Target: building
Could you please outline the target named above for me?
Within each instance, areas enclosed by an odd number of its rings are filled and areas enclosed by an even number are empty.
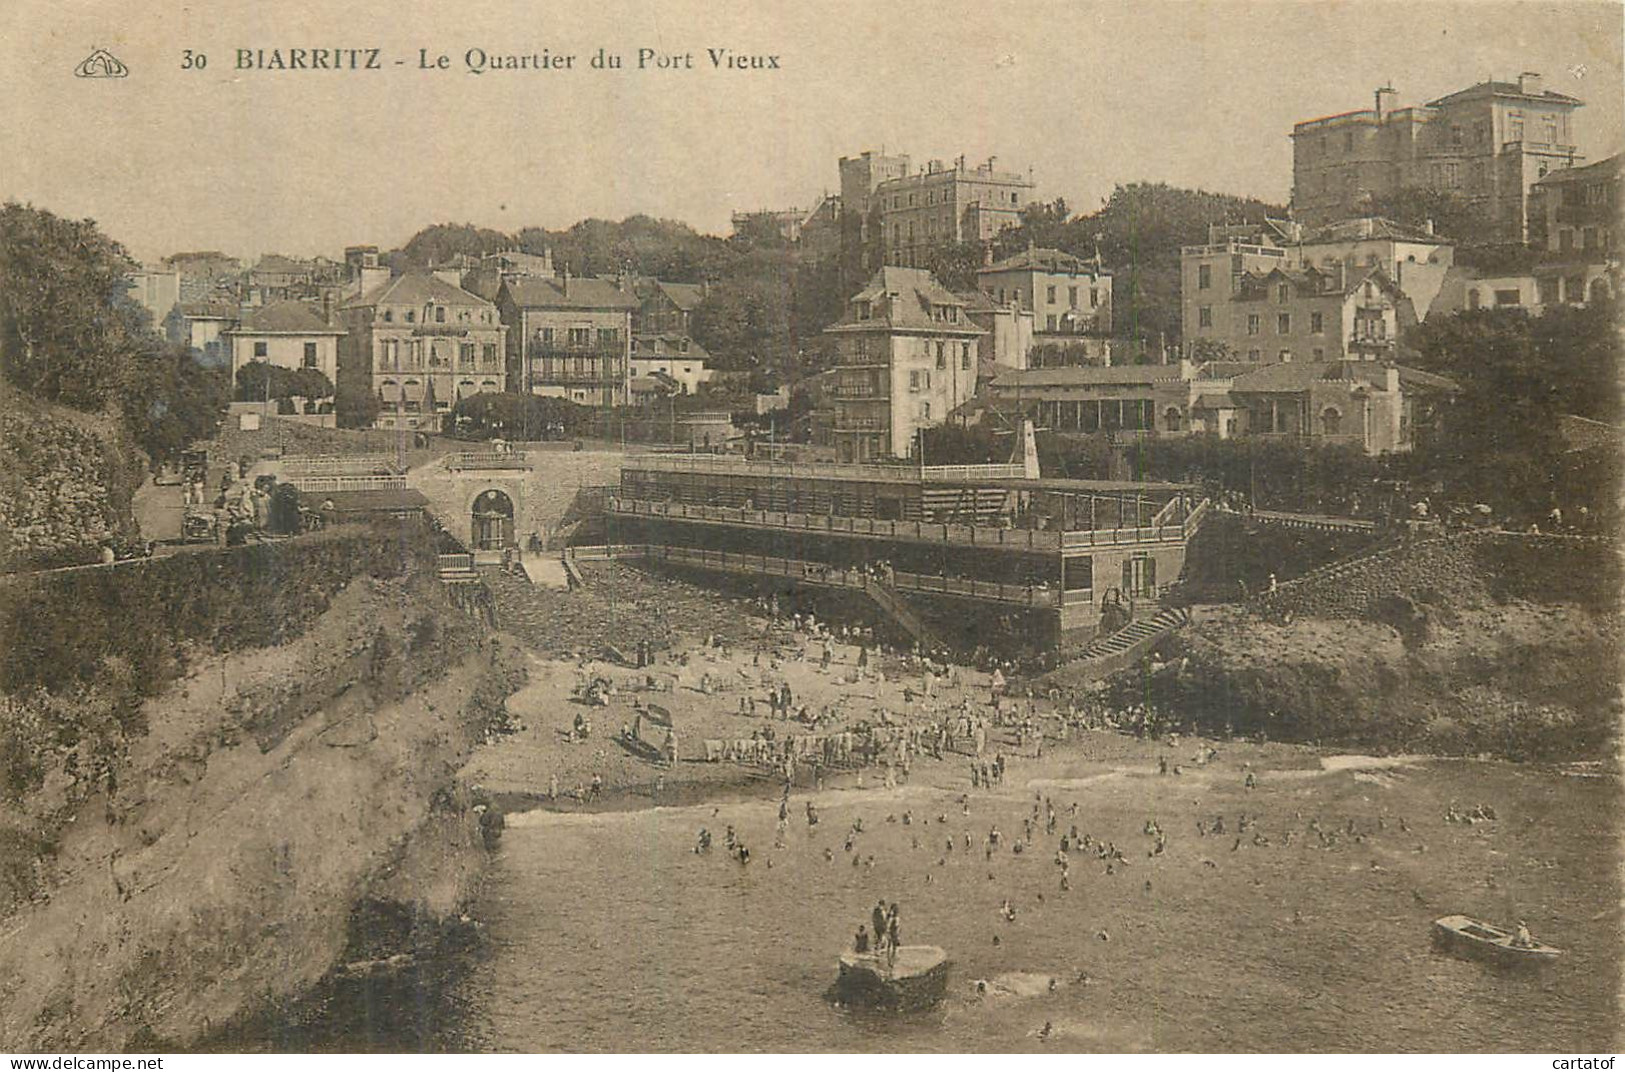
[[[971,320],[966,300],[943,287],[925,270],[887,266],[880,269],[862,289],[849,300],[847,313],[824,333],[835,344],[837,376],[833,385],[833,432],[841,461],[862,461],[913,456],[919,430],[940,423],[975,392],[979,363],[979,341],[987,332]]]
[[[611,541],[657,565],[746,579],[791,600],[816,592],[845,592],[873,603],[877,611],[930,650],[944,644],[965,651],[1000,645],[1030,651],[1076,648],[1097,636],[1108,606],[1115,604],[1136,619],[1155,615],[1183,570],[1186,546],[1209,509],[1184,485],[1042,479],[1035,464],[936,467],[755,461],[729,455],[629,455],[608,506]]]
[[[153,327],[160,330],[181,298],[181,272],[171,268],[138,268],[129,274],[129,297],[149,312]]]
[[[1415,306],[1384,269],[1389,254],[1368,253],[1371,264],[1353,263],[1360,241],[1322,241],[1317,244],[1287,248],[1263,243],[1268,236],[1258,235],[1253,243],[1234,238],[1182,250],[1181,282],[1185,356],[1206,359],[1230,358],[1256,363],[1299,360],[1391,359],[1400,328],[1416,322]]]
[[[1534,202],[1542,218],[1538,231],[1545,241],[1533,272],[1541,305],[1566,304],[1572,305],[1605,301],[1619,292],[1620,273],[1619,218],[1622,203],[1621,190],[1625,184],[1624,155],[1618,154],[1594,164],[1553,171],[1535,185]]]
[[[692,314],[708,295],[709,287],[704,283],[678,283],[647,279],[640,279],[634,289],[640,300],[633,317],[633,334],[656,334],[690,336],[692,331]]]
[[[808,210],[793,207],[781,210],[760,209],[753,211],[736,211],[730,216],[734,237],[759,238],[766,236],[775,237],[788,245],[795,245],[800,241],[802,225],[808,215]]]
[[[908,267],[919,265],[927,250],[938,245],[990,241],[1004,228],[1020,224],[1020,211],[1034,200],[1034,184],[1029,176],[996,170],[996,157],[974,168],[967,167],[964,157],[959,157],[951,169],[933,159],[922,172],[880,182],[874,189],[870,202],[878,209],[885,263]]]
[[[799,245],[803,258],[809,263],[819,263],[838,256],[840,252],[842,239],[842,206],[840,198],[835,195],[825,195],[801,223]]]
[[[1293,127],[1294,171],[1293,208],[1296,218],[1314,226],[1358,213],[1364,201],[1414,187],[1452,191],[1483,211],[1493,223],[1493,235],[1503,241],[1522,242],[1528,236],[1530,187],[1551,171],[1573,166],[1580,160],[1571,131],[1571,113],[1584,102],[1545,87],[1539,74],[1525,71],[1516,82],[1486,81],[1430,102],[1426,106],[1395,109],[1393,88],[1377,89],[1372,108],[1300,122]]]
[[[1288,363],[1196,362],[1185,360],[1173,365],[1056,368],[1004,372],[989,385],[988,403],[1010,419],[1032,419],[1038,428],[1062,434],[1101,435],[1120,443],[1137,439],[1204,434],[1223,439],[1247,436],[1283,438],[1310,445],[1347,445],[1372,455],[1411,450],[1418,427],[1432,424],[1435,404],[1455,391],[1455,385],[1444,378],[1387,363],[1356,361],[1297,361]]]
[[[1034,315],[1031,310],[1022,308],[1018,302],[1008,299],[1002,304],[996,304],[981,290],[960,293],[966,304],[966,310],[972,322],[986,331],[979,349],[978,383],[987,382],[999,369],[1023,369],[1028,367],[1035,340]]]
[[[166,338],[172,343],[189,347],[195,354],[200,363],[214,367],[230,365],[232,360],[231,342],[226,333],[237,324],[241,312],[235,302],[213,301],[183,301],[176,305],[165,320],[163,326]]]
[[[1033,314],[1040,343],[1051,335],[1082,335],[1109,336],[1112,331],[1112,278],[1097,259],[1087,261],[1059,250],[1031,247],[977,271],[979,288],[998,306],[1010,301]]]
[[[631,375],[634,381],[653,376],[657,373],[669,378],[677,394],[695,396],[712,377],[715,371],[706,367],[707,352],[685,335],[643,334],[633,336],[630,360]]]
[[[585,405],[613,407],[629,405],[632,314],[641,305],[624,282],[590,278],[572,278],[567,274],[555,280],[521,275],[504,280],[496,301],[508,330],[508,362],[513,381],[521,390],[538,395],[563,398]]]
[[[878,205],[874,200],[875,191],[881,184],[907,176],[910,172],[910,158],[906,154],[891,155],[866,150],[855,157],[841,157],[838,162],[840,185],[840,205],[843,218],[843,238],[863,249],[879,248],[878,221]],[[865,268],[872,269],[879,266],[878,262],[863,264]]]
[[[1430,223],[1417,231],[1383,218],[1370,216],[1337,221],[1305,233],[1289,248],[1291,265],[1301,268],[1314,267],[1325,270],[1341,263],[1351,278],[1363,269],[1381,268],[1412,303],[1417,319],[1425,319],[1454,261],[1454,242],[1434,234]]]
[[[345,329],[325,319],[319,309],[306,302],[283,301],[248,311],[236,326],[223,332],[230,345],[232,380],[235,385],[240,370],[250,362],[257,361],[291,370],[311,369],[321,372],[332,385],[337,379],[339,341],[345,334]]]
[[[383,408],[376,424],[383,428],[439,429],[441,417],[463,398],[479,393],[502,392],[508,385],[504,358],[507,331],[494,305],[432,274],[415,272],[398,276],[341,306],[342,324],[347,329],[339,350],[340,365],[367,370]]]

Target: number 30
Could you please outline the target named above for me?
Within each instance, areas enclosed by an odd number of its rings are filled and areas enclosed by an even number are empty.
[[[201,53],[195,53],[187,48],[183,53],[181,66],[183,70],[201,70],[207,67],[207,56]]]

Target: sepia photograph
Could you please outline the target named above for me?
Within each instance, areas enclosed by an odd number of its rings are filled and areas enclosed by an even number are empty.
[[[1622,1039],[1621,562],[1625,6],[1615,0],[920,0],[248,3],[11,0],[0,23],[0,1047],[11,1069],[187,1069],[300,1055],[695,1054],[1106,1054],[1167,1068],[1178,1054],[1548,1054],[1554,1068],[1609,1068]]]

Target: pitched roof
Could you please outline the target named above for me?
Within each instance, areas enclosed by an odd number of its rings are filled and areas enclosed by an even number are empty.
[[[997,311],[998,306],[979,289],[956,292],[964,303],[968,312],[980,314]]]
[[[675,306],[684,311],[691,311],[704,301],[706,296],[704,286],[700,284],[657,281],[657,287]]]
[[[1022,270],[1077,273],[1104,274],[1098,265],[1063,251],[1050,248],[1032,247],[1018,252],[985,268],[979,269],[978,274]]]
[[[1284,362],[1264,365],[1234,380],[1231,390],[1235,393],[1298,393],[1306,391],[1316,382],[1357,382],[1377,387],[1385,380],[1387,365],[1377,362],[1331,361],[1327,362]],[[1447,378],[1405,366],[1397,366],[1402,389],[1436,390],[1454,392],[1460,388]]]
[[[695,361],[704,361],[710,356],[707,350],[691,338],[679,334],[667,333],[637,333],[632,336],[633,340],[632,360],[653,360],[676,359]],[[681,348],[685,340],[687,344],[686,350]]]
[[[400,305],[420,305],[432,302],[442,305],[483,307],[488,303],[476,295],[426,272],[411,272],[393,278],[370,291],[355,298],[345,304],[346,308],[370,307],[383,304]]]
[[[238,318],[240,310],[237,303],[213,301],[178,302],[176,309],[181,316],[193,319],[219,319],[234,320]]]
[[[635,309],[639,303],[633,294],[621,290],[615,282],[593,277],[571,277],[567,279],[545,279],[538,277],[521,277],[506,281],[504,287],[513,303],[522,308],[600,309]]]
[[[1556,185],[1570,182],[1591,181],[1617,177],[1622,169],[1622,161],[1625,161],[1625,154],[1616,154],[1590,164],[1554,169],[1534,184],[1540,186]]]
[[[319,312],[308,303],[290,300],[273,303],[246,314],[233,334],[291,334],[310,335],[321,334],[346,335],[345,329],[327,323]]]
[[[1335,221],[1306,234],[1300,241],[1300,245],[1314,245],[1356,240],[1388,240],[1453,245],[1453,240],[1405,226],[1385,217],[1372,217],[1368,216]]]
[[[1177,381],[1181,378],[1179,365],[1130,365],[1126,366],[1073,366],[1019,370],[1001,370],[992,385],[1004,389],[1036,387],[1064,387],[1096,384],[1107,385],[1135,384]]]
[[[987,333],[965,317],[956,322],[933,319],[933,307],[947,306],[962,310],[967,309],[967,301],[941,285],[928,270],[887,266],[878,270],[866,286],[849,300],[847,314],[827,331],[921,330],[953,334],[978,335]],[[872,316],[858,321],[855,310],[864,303],[870,303]]]
[[[1492,81],[1479,82],[1474,85],[1429,102],[1427,107],[1436,107],[1449,103],[1485,96],[1509,96],[1523,98],[1542,99],[1551,102],[1578,105],[1584,104],[1580,99],[1550,90],[1533,93],[1524,93],[1516,82]]]

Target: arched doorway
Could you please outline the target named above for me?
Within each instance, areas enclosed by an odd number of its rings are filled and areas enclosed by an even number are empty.
[[[511,499],[500,490],[491,489],[480,494],[475,500],[472,507],[472,541],[475,550],[498,551],[513,545],[514,531],[514,508]]]
[[[1167,432],[1174,433],[1181,431],[1183,416],[1180,410],[1176,407],[1170,406],[1164,413],[1165,427]]]
[[[1322,433],[1327,436],[1335,436],[1341,434],[1341,412],[1334,407],[1327,407],[1321,412]]]

